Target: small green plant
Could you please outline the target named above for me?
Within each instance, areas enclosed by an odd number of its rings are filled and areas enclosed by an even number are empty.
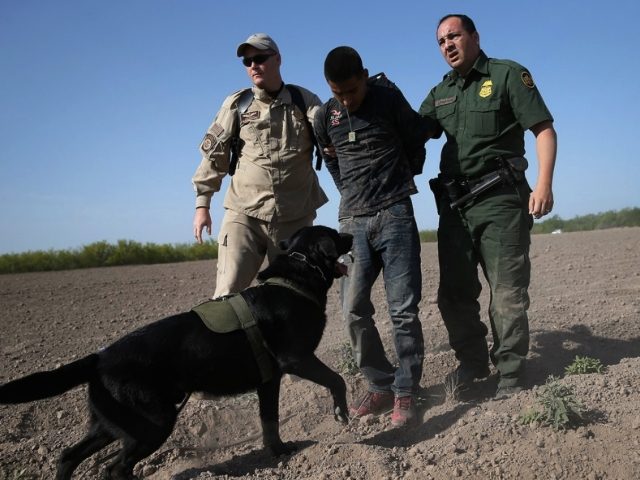
[[[336,368],[342,373],[348,375],[354,375],[359,372],[359,368],[355,359],[353,353],[351,346],[349,342],[344,342],[340,344],[337,350],[337,359]]]
[[[585,356],[576,356],[573,362],[565,368],[565,373],[568,375],[586,374],[593,373],[604,373],[605,367],[600,360]]]
[[[532,423],[541,421],[542,413],[535,409],[531,408],[527,410],[520,414],[519,419],[521,424],[526,425],[532,424]]]
[[[537,394],[537,399],[541,406],[541,410],[532,409],[525,412],[520,415],[520,422],[523,424],[530,424],[534,422],[538,422],[543,425],[551,426],[554,430],[565,430],[579,424],[582,420],[582,415],[584,412],[584,408],[580,402],[576,399],[573,386],[562,384],[557,377],[549,376],[545,384]]]

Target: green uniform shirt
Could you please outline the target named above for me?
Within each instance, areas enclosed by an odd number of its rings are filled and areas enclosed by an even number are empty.
[[[420,107],[419,114],[436,122],[434,138],[439,138],[444,130],[447,140],[442,150],[440,170],[444,175],[475,177],[498,168],[497,157],[524,156],[524,132],[539,123],[553,119],[527,69],[513,61],[488,58],[482,50],[471,71],[463,78],[453,70],[446,75],[441,83],[432,89]]]

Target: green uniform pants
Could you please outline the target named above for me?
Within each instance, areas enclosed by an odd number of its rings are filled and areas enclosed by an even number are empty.
[[[532,218],[528,213],[529,186],[525,182],[516,186],[506,185],[485,194],[459,209],[450,209],[448,199],[441,199],[438,238],[440,281],[438,293],[438,305],[449,335],[450,344],[461,364],[474,368],[484,368],[490,359],[500,372],[500,386],[516,385],[522,375],[529,344],[529,333],[527,311],[529,304],[528,288],[530,280],[530,268],[529,249]],[[481,284],[478,278],[478,265],[481,266],[490,288],[489,318],[493,337],[493,345],[489,353],[486,339],[487,327],[480,319],[480,306],[478,300],[481,290]]]

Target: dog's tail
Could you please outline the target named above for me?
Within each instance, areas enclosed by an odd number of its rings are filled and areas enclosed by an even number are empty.
[[[0,386],[0,404],[8,404],[23,403],[51,397],[59,395],[78,385],[88,382],[95,373],[98,359],[98,355],[95,353],[50,371],[38,372],[15,380]]]

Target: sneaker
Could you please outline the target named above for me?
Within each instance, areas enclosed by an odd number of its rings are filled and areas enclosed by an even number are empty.
[[[405,426],[416,421],[417,417],[415,402],[412,396],[408,395],[409,396],[396,396],[394,401],[393,412],[391,418],[391,422],[392,426],[397,427]]]
[[[469,388],[473,385],[475,379],[483,379],[491,375],[488,366],[480,367],[475,367],[465,364],[461,364],[453,371],[446,375],[445,380],[445,386],[453,391],[454,390],[465,390]]]
[[[512,396],[517,393],[521,392],[523,389],[521,386],[514,385],[510,386],[498,386],[496,393],[494,397],[495,400],[501,400],[506,399]]]
[[[391,391],[385,392],[376,392],[368,391],[361,399],[358,403],[350,407],[350,414],[354,417],[361,417],[367,415],[375,415],[383,413],[391,409],[394,403],[394,396]]]

